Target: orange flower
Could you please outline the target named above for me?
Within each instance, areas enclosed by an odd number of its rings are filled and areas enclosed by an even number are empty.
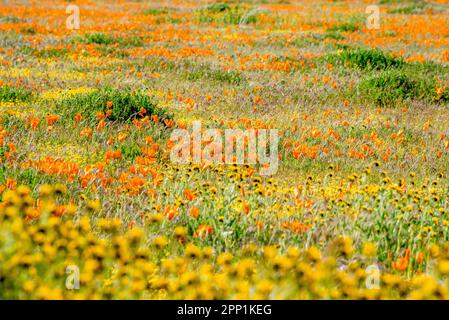
[[[6,180],[6,184],[7,188],[12,189],[10,190],[15,190],[16,188],[16,183],[14,179],[8,178]]]
[[[174,121],[173,119],[167,120],[169,119],[164,119],[164,123],[167,128],[169,128],[173,126],[174,126]]]
[[[255,104],[259,104],[262,103],[262,98],[259,96],[255,96],[254,98],[254,102]]]
[[[392,263],[392,267],[396,270],[402,271],[406,269],[408,266],[410,255],[410,249],[407,248],[404,257],[400,258],[396,261],[393,261]]]
[[[443,50],[442,56],[443,60],[449,62],[449,50],[445,50],[444,52]]]
[[[112,108],[113,104],[113,102],[111,101],[107,101],[107,106],[108,108]]]
[[[168,220],[172,220],[175,215],[177,214],[177,210],[176,207],[168,206],[167,206],[164,211],[164,214]]]
[[[127,136],[128,134],[124,132],[120,132],[118,135],[118,140],[119,142],[123,142]]]
[[[211,226],[207,225],[200,225],[197,230],[194,234],[194,237],[197,237],[204,238],[213,233],[213,229]]]
[[[248,203],[244,203],[243,208],[244,215],[245,214],[247,215],[249,213],[250,209],[250,207]]]
[[[298,234],[302,234],[303,232],[308,230],[311,226],[312,225],[301,223],[303,222],[297,221],[293,221],[291,222],[286,222],[281,225],[283,227],[281,228],[289,229]]]
[[[54,216],[58,216],[58,217],[63,215],[67,210],[65,206],[60,205],[58,206],[54,209],[53,214]]]
[[[80,122],[82,118],[81,113],[77,113],[74,118],[75,126],[76,127],[79,122]]]
[[[105,126],[105,122],[103,118],[98,124],[97,129],[97,131],[101,131]]]
[[[32,116],[31,115],[29,119],[31,127],[34,130],[36,130],[40,122],[40,119],[36,117]]]
[[[47,124],[47,126],[53,125],[55,123],[59,120],[59,116],[57,115],[53,115],[47,114],[46,118]]]
[[[13,142],[11,142],[7,144],[9,149],[9,153],[11,154],[15,153],[16,149],[15,151],[16,144]]]
[[[421,264],[423,260],[423,256],[424,256],[423,252],[419,252],[417,255],[416,259],[419,265],[420,264]]]
[[[146,114],[147,110],[143,107],[142,106],[139,112],[139,115],[142,116],[145,114]]]
[[[197,219],[199,215],[199,208],[197,207],[192,207],[189,211],[189,216],[193,217],[193,218]]]
[[[92,129],[90,128],[83,128],[81,131],[80,136],[84,136],[88,138],[92,136]]]
[[[151,136],[147,136],[145,139],[145,143],[148,145],[152,144],[153,142],[153,138]]]
[[[195,193],[192,190],[188,189],[187,188],[184,192],[184,195],[187,200],[190,201],[194,200],[196,196],[195,197]]]

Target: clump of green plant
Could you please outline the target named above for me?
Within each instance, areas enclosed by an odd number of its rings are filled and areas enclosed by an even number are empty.
[[[123,144],[120,146],[120,150],[122,155],[124,158],[125,159],[134,160],[136,157],[141,155],[143,153],[142,152],[138,144],[134,143],[129,143],[131,144]]]
[[[434,88],[434,80],[421,78],[411,76],[402,71],[392,69],[394,70],[387,70],[371,76],[364,80],[359,85],[359,89],[362,96],[373,102],[377,105],[383,107],[393,106],[395,103],[409,99],[428,100],[432,99]]]
[[[93,44],[108,45],[115,42],[115,39],[108,35],[103,33],[94,33],[90,34],[86,34],[84,39],[83,39],[85,43],[89,44]]]
[[[239,23],[242,24],[252,24],[257,23],[258,20],[260,15],[266,13],[266,11],[261,9],[253,9],[246,13],[241,19]]]
[[[219,3],[214,3],[207,5],[206,10],[212,13],[219,13],[224,11],[229,10],[231,9],[229,5],[225,3],[217,2]]]
[[[151,8],[145,11],[144,12],[145,15],[162,15],[170,13],[168,12],[170,11],[166,8]]]
[[[200,23],[215,23],[227,25],[250,24],[256,23],[258,19],[259,15],[265,12],[264,10],[251,8],[238,5],[231,5],[215,3],[208,6],[204,8],[199,9],[197,13],[197,18]]]
[[[0,22],[3,23],[19,23],[27,21],[23,19],[15,16],[6,16],[0,15]]]
[[[23,27],[25,28],[21,28],[20,31],[22,33],[33,35],[37,33],[35,29],[31,27]]]
[[[204,79],[235,85],[239,85],[246,80],[244,78],[239,71],[226,70],[222,70],[214,68],[206,64],[202,64],[198,65],[186,65],[186,71],[183,76],[188,80],[193,81]]]
[[[364,19],[364,17],[360,15],[355,15],[349,18],[349,20],[344,22],[331,25],[328,29],[328,31],[341,32],[353,32],[358,31],[362,27]]]
[[[340,31],[331,30],[330,31],[320,37],[321,36],[316,37],[321,40],[321,39],[325,39],[342,40],[346,38],[340,34],[342,33],[338,32]]]
[[[63,99],[56,103],[57,112],[62,112],[72,118],[79,112],[86,118],[95,119],[97,113],[102,112],[106,113],[109,109],[113,112],[108,116],[108,120],[124,122],[129,121],[139,116],[139,113],[143,107],[146,111],[145,115],[156,115],[161,119],[167,119],[172,117],[163,109],[158,107],[151,97],[141,91],[133,91],[129,88],[121,89],[115,89],[108,87],[91,92],[80,94]]]
[[[32,97],[32,92],[25,89],[24,88],[8,86],[1,86],[0,89],[0,102],[11,102],[26,101],[30,101]]]
[[[416,1],[416,2],[410,5],[388,10],[388,13],[393,14],[422,14],[424,11],[426,7],[426,3],[420,1]]]
[[[60,58],[65,56],[68,54],[69,50],[64,48],[63,49],[59,49],[53,48],[51,49],[42,49],[35,52],[37,52],[37,56],[43,58]]]
[[[378,49],[359,49],[355,50],[346,50],[338,54],[331,55],[327,57],[329,61],[334,62],[339,62],[363,69],[380,70],[384,70],[390,68],[398,68],[404,65],[404,61],[402,59],[394,57],[392,54],[385,53]]]

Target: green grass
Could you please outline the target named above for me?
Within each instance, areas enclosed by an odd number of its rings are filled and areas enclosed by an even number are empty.
[[[386,11],[390,14],[422,14],[424,11],[426,7],[426,3],[420,1],[419,3],[418,1],[413,4],[397,8]]]
[[[360,30],[362,27],[364,19],[363,17],[358,15],[354,15],[349,18],[348,21],[346,21],[336,24],[333,25],[328,28],[328,31],[335,32],[354,32]]]
[[[161,15],[168,14],[169,12],[167,8],[151,8],[144,11],[145,16],[146,15]]]
[[[115,39],[108,35],[103,33],[94,33],[90,34],[86,34],[84,39],[83,39],[85,43],[89,44],[93,44],[108,45],[115,42]]]
[[[365,98],[379,106],[384,107],[392,106],[397,103],[402,101],[414,99],[430,101],[434,95],[435,82],[431,79],[425,78],[421,78],[417,76],[412,76],[401,70],[387,70],[371,76],[363,80],[359,85],[360,92]]]
[[[216,69],[206,64],[201,64],[199,65],[190,65],[186,67],[183,75],[186,80],[193,81],[204,80],[209,80],[234,85],[238,85],[246,81],[242,74],[237,71]]]
[[[46,49],[38,50],[37,52],[37,56],[43,58],[59,58],[63,57],[67,55],[69,51],[68,49],[57,49],[51,48],[53,49]]]
[[[164,110],[158,107],[151,97],[140,91],[133,91],[129,88],[121,89],[115,89],[107,87],[89,93],[81,94],[58,101],[56,111],[61,114],[66,115],[71,119],[79,112],[85,117],[91,119],[95,119],[97,112],[104,112],[108,111],[107,102],[112,101],[112,113],[108,118],[109,120],[122,122],[126,122],[131,120],[137,116],[142,107],[147,110],[146,115],[155,115],[163,119],[172,117]]]
[[[385,69],[402,67],[404,64],[403,60],[395,57],[378,49],[357,49],[355,50],[346,50],[339,54],[333,54],[326,57],[328,61],[336,63],[348,64],[353,67],[364,69],[385,70]]]
[[[218,13],[226,11],[231,9],[229,5],[225,3],[221,3],[220,2],[216,3],[212,3],[208,5],[207,5],[206,9],[211,13]]]
[[[215,4],[197,10],[197,18],[198,22],[203,23],[214,23],[227,25],[250,24],[255,24],[258,20],[258,16],[264,12],[263,10],[251,8],[245,8],[239,5]]]
[[[0,102],[13,102],[26,101],[30,101],[32,97],[32,95],[31,91],[26,90],[26,89],[8,86],[4,86],[0,87]]]
[[[6,16],[0,15],[0,23],[20,23],[25,22],[25,20],[14,16]]]

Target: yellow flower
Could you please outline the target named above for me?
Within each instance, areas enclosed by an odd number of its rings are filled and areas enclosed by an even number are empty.
[[[317,247],[313,246],[307,250],[307,257],[312,261],[319,261],[321,258],[321,253],[319,249]]]
[[[187,234],[187,229],[185,227],[179,226],[175,228],[174,233],[175,237],[179,240],[184,240]]]
[[[41,197],[45,197],[50,196],[53,192],[53,188],[52,186],[47,184],[44,184],[40,186],[39,190],[39,194]]]
[[[87,205],[87,207],[88,211],[96,212],[100,210],[101,206],[100,200],[98,199],[93,199],[95,200],[90,200]]]
[[[438,268],[439,272],[445,275],[449,274],[449,260],[445,259],[446,260],[441,260],[438,264]]]
[[[163,249],[168,243],[167,239],[163,236],[158,236],[153,239],[153,245],[158,249]]]
[[[367,242],[363,245],[362,254],[366,257],[372,257],[376,255],[377,248],[375,244],[371,242]]]
[[[193,244],[187,244],[186,248],[185,249],[185,255],[188,257],[193,259],[201,257],[201,252],[200,248]]]
[[[229,253],[225,252],[226,253],[222,253],[218,256],[217,261],[220,266],[226,266],[230,265],[231,261],[232,261],[233,255]]]

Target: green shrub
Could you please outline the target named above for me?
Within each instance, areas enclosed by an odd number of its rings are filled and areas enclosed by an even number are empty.
[[[122,122],[129,121],[138,116],[138,114],[142,107],[147,110],[146,115],[156,115],[162,119],[172,118],[164,109],[158,108],[155,102],[147,95],[140,91],[132,91],[128,88],[124,89],[115,89],[107,87],[91,92],[72,96],[57,102],[57,112],[62,112],[71,119],[79,112],[85,117],[91,119],[95,119],[97,113],[101,111],[106,113],[108,109],[107,102],[112,102],[112,113],[108,118],[109,120]]]
[[[37,52],[37,56],[43,58],[60,58],[65,56],[68,54],[69,50],[64,48],[62,49],[57,49],[53,48],[51,49],[42,49],[35,52]]]
[[[412,77],[402,71],[394,70],[388,70],[372,76],[362,81],[359,86],[360,93],[369,100],[382,107],[391,106],[398,102],[403,101],[408,99],[431,100],[434,95],[434,81],[430,79],[418,78]]]
[[[216,23],[228,25],[249,24],[256,23],[259,15],[265,11],[258,9],[245,8],[238,5],[234,5],[230,6],[226,4],[213,4],[203,8],[202,8],[197,11],[197,18],[200,23]]]
[[[354,32],[360,29],[359,25],[354,22],[347,22],[345,23],[337,24],[332,26],[328,29],[329,31],[338,32],[336,31],[343,32]]]
[[[37,33],[35,29],[31,27],[23,27],[25,28],[21,28],[20,31],[22,33],[33,35]]]
[[[122,155],[124,159],[133,160],[138,156],[140,156],[142,153],[141,148],[135,143],[131,143],[127,144],[123,144],[120,146],[120,150]]]
[[[328,57],[330,61],[334,61],[340,62],[344,64],[348,63],[349,65],[363,69],[367,69],[384,70],[390,68],[397,68],[403,66],[404,64],[403,60],[395,57],[390,54],[385,53],[378,49],[371,49],[367,50],[363,49],[358,49],[356,50],[346,50],[341,53],[336,55],[332,55]]]
[[[145,11],[144,12],[145,15],[161,15],[168,14],[169,12],[167,8],[152,8]]]
[[[341,40],[345,39],[345,37],[341,35],[342,34],[338,31],[332,30],[331,29],[328,33],[323,35],[322,38],[322,39],[326,39]]]
[[[328,29],[328,31],[341,32],[354,32],[360,30],[364,24],[366,20],[366,16],[362,14],[355,14],[351,16],[350,15],[348,19],[347,16],[340,16],[338,20],[337,19],[338,23],[331,25]]]
[[[231,9],[229,5],[225,3],[213,3],[211,4],[210,4],[206,7],[207,11],[208,11],[212,13],[219,13],[224,11],[229,10]]]
[[[108,45],[115,42],[115,39],[108,35],[103,33],[93,33],[91,34],[86,34],[85,37],[84,41],[88,44],[95,44]]]
[[[0,87],[0,102],[9,102],[26,101],[30,101],[32,97],[32,93],[29,91],[22,88],[13,87],[7,86],[4,86]]]

